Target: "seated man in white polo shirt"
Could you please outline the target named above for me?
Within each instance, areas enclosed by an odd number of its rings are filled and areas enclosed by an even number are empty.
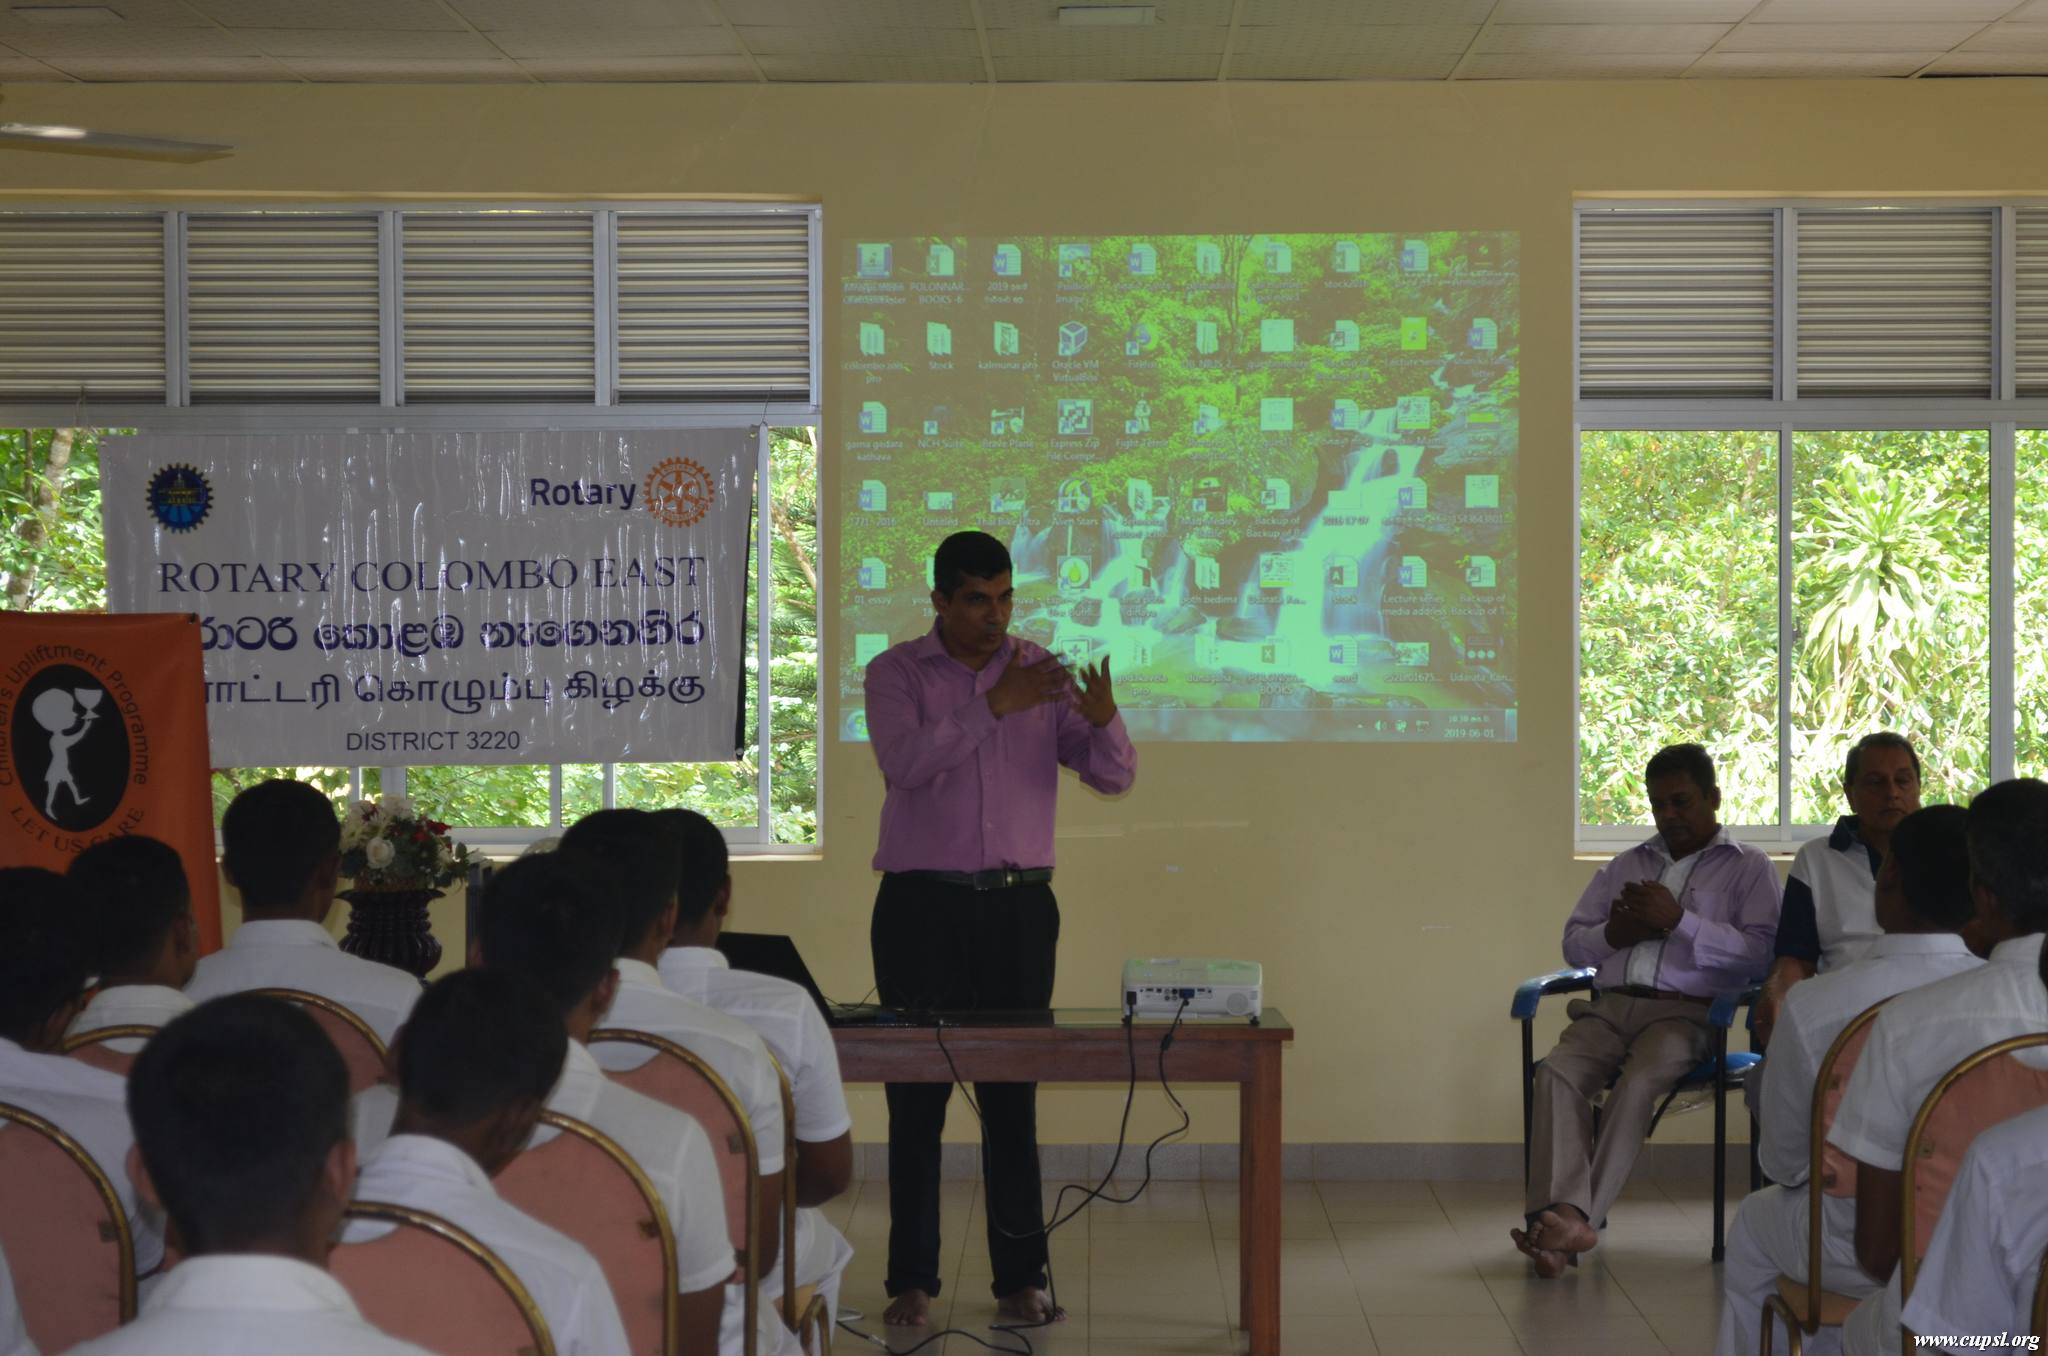
[[[2009,1036],[2048,1030],[2048,992],[2038,977],[2044,930],[2048,930],[2048,782],[2023,778],[1998,784],[1979,794],[1968,809],[1967,833],[1977,936],[1992,945],[1987,965],[1897,996],[1882,1009],[1844,1093],[1827,1141],[1857,1161],[1855,1253],[1866,1274],[1891,1277],[1887,1286],[1861,1303],[1843,1329],[1843,1350],[1851,1356],[1878,1356],[1899,1349],[1900,1290],[1897,1274],[1904,1148],[1913,1120],[1936,1081],[1968,1055]],[[2044,1062],[2039,1051],[2020,1051],[2015,1057],[2028,1064]]]
[[[840,1282],[854,1249],[818,1208],[847,1190],[853,1175],[851,1120],[833,1039],[818,1005],[804,987],[781,978],[731,968],[715,944],[730,911],[733,886],[726,843],[720,830],[701,814],[683,808],[652,812],[680,843],[682,871],[677,884],[677,916],[670,944],[656,963],[663,983],[671,990],[739,1018],[760,1033],[791,1083],[798,1151],[789,1186],[797,1200],[796,1286],[817,1288],[829,1313],[836,1313]],[[779,1296],[783,1281],[778,1273],[765,1284]]]
[[[1882,933],[1857,959],[1795,987],[1785,1000],[1765,1081],[1760,1160],[1774,1184],[1745,1197],[1728,1240],[1719,1356],[1749,1356],[1758,1350],[1762,1306],[1781,1274],[1804,1280],[1809,1252],[1810,1111],[1821,1060],[1843,1029],[1863,1011],[1900,993],[1982,966],[1958,934],[1974,917],[1965,831],[1966,811],[1942,804],[1908,815],[1889,836],[1889,852],[1876,880],[1875,914]],[[1823,1200],[1823,1285],[1832,1292],[1861,1297],[1882,1286],[1858,1267],[1854,1246],[1855,1202],[1844,1196]],[[1839,1332],[1825,1329],[1805,1340],[1808,1356],[1825,1356],[1838,1345]]]
[[[545,1109],[585,1121],[618,1143],[647,1175],[666,1207],[676,1241],[681,1343],[687,1352],[717,1351],[726,1286],[737,1265],[728,1232],[719,1170],[705,1132],[692,1117],[607,1079],[583,1041],[602,1023],[619,985],[614,963],[623,928],[609,889],[556,853],[517,860],[495,873],[480,902],[471,962],[536,979],[562,1014],[568,1037],[567,1055]],[[561,1132],[545,1125],[534,1132],[532,1145],[547,1143]]]
[[[127,835],[89,846],[74,859],[65,874],[83,894],[84,925],[97,955],[98,990],[67,1031],[67,1036],[123,1025],[161,1026],[194,1006],[183,989],[193,976],[200,952],[189,887],[181,859],[172,847],[145,835]],[[111,1040],[110,1048],[130,1055],[142,1047],[138,1039]]]
[[[348,1075],[339,1054],[310,1016],[279,1000],[244,994],[207,1003],[169,1023],[140,1053],[127,1086],[144,1189],[165,1205],[187,1255],[154,1286],[134,1322],[74,1350],[89,1356],[425,1356],[420,1348],[387,1337],[365,1321],[344,1288],[324,1268],[356,1175],[355,1148],[347,1136]]]
[[[222,820],[223,872],[241,894],[244,920],[223,949],[201,959],[186,992],[194,1001],[261,988],[293,988],[327,998],[361,1017],[388,1046],[419,994],[419,981],[401,970],[344,953],[324,925],[334,903],[340,860],[340,823],[326,796],[306,783],[274,778],[242,791],[231,803]]]
[[[119,1076],[55,1053],[67,1028],[83,1006],[90,959],[77,922],[85,907],[74,883],[42,868],[0,868],[0,1100],[42,1117],[78,1141],[110,1181],[131,1227],[138,1276],[147,1276],[162,1263],[164,1238],[162,1212],[139,1197],[131,1182],[129,1157],[134,1141],[126,1106],[126,1081]]]
[[[402,1097],[391,1136],[363,1160],[355,1197],[434,1213],[472,1234],[501,1258],[530,1293],[545,1320],[558,1356],[628,1356],[628,1338],[604,1273],[586,1248],[499,1197],[490,1180],[521,1152],[535,1128],[567,1054],[567,1035],[559,1013],[535,980],[505,971],[465,969],[428,986],[403,1030],[395,1053]],[[397,1226],[357,1219],[341,1235],[344,1244],[372,1241]]]
[[[29,1337],[4,1252],[0,1254],[0,1356],[39,1356],[38,1350]]]

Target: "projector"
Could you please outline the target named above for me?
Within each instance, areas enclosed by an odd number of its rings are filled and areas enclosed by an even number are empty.
[[[1248,1018],[1256,1024],[1262,1005],[1262,968],[1259,962],[1210,958],[1131,958],[1123,968],[1122,1011],[1126,1017],[1172,1017],[1184,1011],[1187,1016]]]

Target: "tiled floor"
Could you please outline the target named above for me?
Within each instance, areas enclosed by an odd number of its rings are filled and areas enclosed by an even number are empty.
[[[1611,1215],[1606,1244],[1560,1282],[1535,1281],[1505,1234],[1521,1217],[1520,1187],[1505,1183],[1289,1183],[1284,1204],[1283,1351],[1288,1356],[1705,1356],[1713,1348],[1720,1295],[1719,1269],[1709,1263],[1711,1197],[1709,1189],[1636,1183]],[[1028,1334],[1036,1356],[1234,1356],[1246,1349],[1238,1333],[1235,1184],[1157,1183],[1131,1206],[1097,1204],[1053,1236],[1053,1276],[1070,1321]],[[1017,1339],[987,1330],[993,1311],[978,1187],[952,1182],[945,1187],[945,1286],[930,1330],[885,1330],[880,1323],[887,1216],[886,1183],[868,1181],[833,1211],[857,1249],[841,1302],[866,1314],[859,1326],[903,1352],[938,1329],[954,1325],[1022,1354]],[[925,1353],[966,1356],[986,1349],[956,1335],[922,1348]],[[841,1354],[868,1349],[843,1329],[836,1339]]]

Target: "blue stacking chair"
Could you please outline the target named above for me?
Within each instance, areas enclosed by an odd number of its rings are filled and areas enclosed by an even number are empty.
[[[1728,1033],[1738,1012],[1751,1009],[1760,991],[1754,986],[1717,995],[1708,1012],[1713,1039],[1709,1054],[1674,1087],[1655,1111],[1650,1127],[1652,1135],[1667,1110],[1692,1110],[1703,1100],[1711,1100],[1714,1114],[1713,1158],[1714,1206],[1712,1260],[1719,1263],[1725,1256],[1726,1140],[1727,1116],[1725,1098],[1731,1088],[1739,1092],[1748,1073],[1763,1057],[1752,1051],[1729,1052]],[[1534,1079],[1539,1062],[1534,1051],[1533,1021],[1541,1000],[1548,995],[1594,991],[1594,968],[1565,968],[1523,981],[1514,992],[1510,1015],[1521,1026],[1524,1182],[1528,1182],[1533,1125]],[[1762,1185],[1756,1154],[1756,1125],[1751,1117],[1751,1189]],[[1600,1110],[1596,1103],[1593,1123],[1598,1134]]]

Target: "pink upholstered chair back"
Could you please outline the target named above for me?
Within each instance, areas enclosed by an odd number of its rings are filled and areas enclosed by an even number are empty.
[[[543,1112],[542,1123],[563,1132],[545,1144],[523,1151],[494,1181],[504,1199],[582,1244],[594,1256],[610,1283],[634,1356],[678,1356],[677,1250],[663,1202],[645,1174],[616,1143],[590,1125],[555,1112]]]
[[[1849,1080],[1868,1040],[1876,1016],[1883,1006],[1881,1002],[1859,1014],[1839,1035],[1822,1062],[1815,1091],[1819,1102],[1815,1132],[1820,1147],[1820,1181],[1824,1194],[1853,1199],[1856,1191],[1856,1161],[1824,1141],[1844,1097]]]
[[[1900,1294],[1908,1297],[1918,1269],[1969,1145],[1980,1131],[2048,1103],[2048,1069],[2025,1064],[2013,1056],[2015,1051],[2048,1044],[2048,1031],[2007,1038],[1971,1055],[1938,1081],[1922,1104],[1904,1147]]]
[[[329,1270],[349,1292],[366,1319],[387,1334],[445,1356],[555,1356],[551,1335],[534,1299],[504,1262],[472,1235],[439,1216],[384,1203],[355,1202],[347,1210],[348,1218],[396,1224],[395,1230],[373,1241],[338,1245],[329,1256]]]
[[[149,1040],[159,1028],[137,1024],[126,1024],[106,1027],[67,1037],[60,1047],[61,1052],[91,1066],[126,1077],[140,1051],[125,1052],[111,1048],[109,1042],[120,1040]]]
[[[282,988],[268,988],[251,992],[291,1002],[306,1011],[329,1037],[341,1054],[348,1071],[352,1095],[390,1077],[387,1051],[382,1041],[362,1018],[333,1000],[305,991]]]
[[[775,1059],[784,1123],[784,1159],[786,1178],[783,1200],[781,1241],[783,1280],[782,1316],[785,1325],[796,1331],[801,1317],[796,1310],[796,1263],[797,1207],[796,1176],[799,1146],[795,1131],[797,1122],[791,1081],[779,1061]]]
[[[110,1178],[77,1141],[49,1121],[22,1108],[0,1103],[0,1250],[5,1252],[30,1339],[44,1352],[57,1353],[113,1330],[134,1316],[136,1304],[133,1243],[126,1218]]]

